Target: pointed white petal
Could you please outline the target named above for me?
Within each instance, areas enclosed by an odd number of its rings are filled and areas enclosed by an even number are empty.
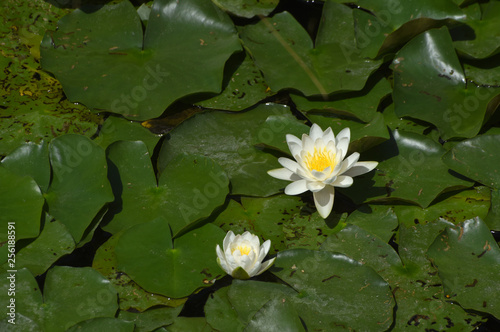
[[[365,162],[358,162],[343,174],[352,177],[367,173],[374,169],[378,164],[378,162],[369,161]]]
[[[292,142],[288,142],[288,146],[291,154],[296,160],[299,155],[300,157],[300,153],[302,150],[302,144],[300,143]]]
[[[295,180],[292,180],[292,176],[296,174],[295,173],[285,168],[281,168],[279,169],[275,169],[267,171],[268,174],[273,177],[281,180],[285,180],[293,181]],[[301,178],[299,176],[299,178],[297,180]]]
[[[342,160],[344,159],[347,153],[349,146],[349,139],[345,138],[341,138],[343,139],[337,140],[337,153],[340,154]]]
[[[227,251],[229,247],[231,242],[234,240],[235,236],[233,232],[229,230],[225,237],[223,243],[223,249],[225,253]]]
[[[314,144],[316,149],[321,150],[323,150],[326,146],[326,144],[322,137],[319,137],[319,138],[315,140]]]
[[[296,163],[298,162],[293,161],[290,159],[282,157],[280,157],[279,159],[278,157],[278,162],[284,167],[289,170],[295,173],[299,167],[300,166]]]
[[[333,207],[334,197],[334,187],[330,186],[326,186],[323,190],[313,193],[314,200],[317,210],[321,217],[326,218],[329,216]]]
[[[311,127],[309,136],[311,137],[312,141],[316,141],[319,138],[323,136],[323,131],[319,125],[315,124],[314,123]]]
[[[312,154],[314,151],[314,142],[308,135],[304,134],[303,133],[302,140],[302,147],[303,151],[307,154],[308,152]],[[302,158],[304,157],[302,156],[301,156]]]
[[[361,155],[357,152],[354,152],[348,157],[344,160],[343,160],[341,169],[340,169],[338,175],[342,174],[348,170],[355,165],[355,164],[358,160],[360,156]]]
[[[349,187],[353,184],[353,180],[352,177],[343,175],[339,175],[336,180],[332,185],[336,187],[339,187],[344,188]]]
[[[285,187],[285,191],[284,189],[285,194],[290,195],[297,195],[302,193],[308,190],[307,187],[307,181],[303,179],[302,180],[296,181],[291,183]]]
[[[331,173],[330,172],[330,168],[332,167],[328,166],[324,171],[320,172],[315,170],[311,170],[311,173],[317,181],[323,181],[327,178],[327,174]]]
[[[315,192],[317,192],[325,188],[325,184],[322,182],[317,181],[313,182],[308,182],[307,185],[307,189],[314,193]]]
[[[248,275],[251,277],[258,275],[258,273],[261,268],[261,262],[259,261],[255,263],[249,271],[247,271]]]
[[[232,271],[227,264],[225,260],[221,259],[218,256],[217,258],[217,262],[218,264],[225,273],[230,274],[232,273]]]
[[[348,127],[343,129],[337,134],[336,139],[338,141],[339,141],[345,138],[347,138],[348,141],[350,141],[350,137],[351,137],[350,133],[350,129]]]
[[[292,142],[297,144],[302,145],[302,140],[297,137],[293,135],[289,134],[287,134],[286,137],[287,144],[293,143]]]
[[[266,256],[270,249],[271,242],[270,240],[266,240],[261,246],[260,249],[261,253],[264,252],[264,257]],[[261,260],[262,262],[262,259]]]
[[[261,264],[259,271],[255,274],[257,275],[259,275],[261,274],[271,267],[274,262],[276,258],[276,257],[273,258]]]
[[[335,137],[331,128],[332,127],[328,127],[325,131],[323,135],[323,140],[328,144],[330,142],[335,143]]]

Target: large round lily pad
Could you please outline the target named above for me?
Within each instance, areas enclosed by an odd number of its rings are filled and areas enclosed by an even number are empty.
[[[143,32],[141,20],[132,4],[128,1],[106,6],[91,14],[79,9],[61,19],[56,32],[47,32],[41,44],[42,67],[53,73],[61,82],[69,99],[81,102],[95,110],[109,110],[131,119],[142,120],[158,117],[176,99],[198,92],[221,92],[224,63],[232,53],[241,49],[234,26],[228,16],[219,9],[210,1],[194,1],[156,0],[153,4],[145,32]]]
[[[199,288],[211,285],[214,279],[224,274],[217,264],[215,250],[217,244],[222,244],[225,233],[215,225],[209,224],[185,234],[173,241],[167,220],[160,218],[151,221],[134,226],[125,232],[120,238],[115,248],[116,255],[118,262],[118,269],[126,273],[145,290],[170,297],[179,298],[187,296]]]

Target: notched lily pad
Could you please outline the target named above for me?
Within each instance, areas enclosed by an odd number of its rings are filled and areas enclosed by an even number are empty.
[[[93,110],[109,110],[134,120],[145,120],[159,116],[165,109],[177,99],[198,92],[220,92],[224,65],[231,54],[241,49],[233,24],[227,15],[220,10],[210,1],[192,1],[156,0],[153,4],[145,32],[143,32],[141,20],[132,4],[126,1],[113,5],[106,5],[94,13],[88,13],[78,9],[61,19],[55,32],[47,32],[41,44],[42,68],[52,72],[60,80],[69,99],[83,103]]]
[[[500,299],[497,295],[496,287],[500,270],[500,250],[497,244],[485,223],[479,218],[475,218],[466,221],[458,226],[448,227],[434,242],[426,253],[437,267],[446,294],[446,298],[459,303],[462,307],[491,314],[500,319]]]

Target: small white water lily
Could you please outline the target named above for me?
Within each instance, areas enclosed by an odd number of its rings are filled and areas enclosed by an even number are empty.
[[[229,231],[223,241],[223,252],[218,244],[216,247],[217,261],[220,267],[234,278],[241,279],[247,279],[259,275],[268,269],[274,262],[275,258],[262,263],[263,260],[269,251],[271,242],[268,240],[261,245],[258,237],[247,231],[240,235],[236,235],[231,231]]]
[[[302,140],[293,135],[286,135],[286,140],[292,155],[296,161],[286,158],[279,158],[278,162],[285,168],[270,170],[268,174],[278,179],[294,181],[285,187],[285,193],[289,195],[298,195],[308,190],[313,193],[315,205],[321,217],[327,218],[333,208],[334,194],[334,187],[348,187],[352,185],[354,176],[366,173],[374,169],[379,163],[371,161],[358,162],[360,154],[355,152],[345,159],[350,141],[350,128],[344,128],[335,137],[330,127],[324,131],[317,124],[313,124],[308,135],[303,133]]]

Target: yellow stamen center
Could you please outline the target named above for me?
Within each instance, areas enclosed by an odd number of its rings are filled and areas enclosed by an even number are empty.
[[[335,154],[325,148],[318,150],[315,146],[313,154],[309,153],[305,156],[304,161],[309,170],[315,170],[320,172],[330,166],[332,170],[335,166]]]
[[[251,247],[246,245],[240,245],[238,246],[232,250],[232,252],[233,254],[235,250],[239,250],[242,256],[243,255],[249,255],[250,251],[251,251]]]

